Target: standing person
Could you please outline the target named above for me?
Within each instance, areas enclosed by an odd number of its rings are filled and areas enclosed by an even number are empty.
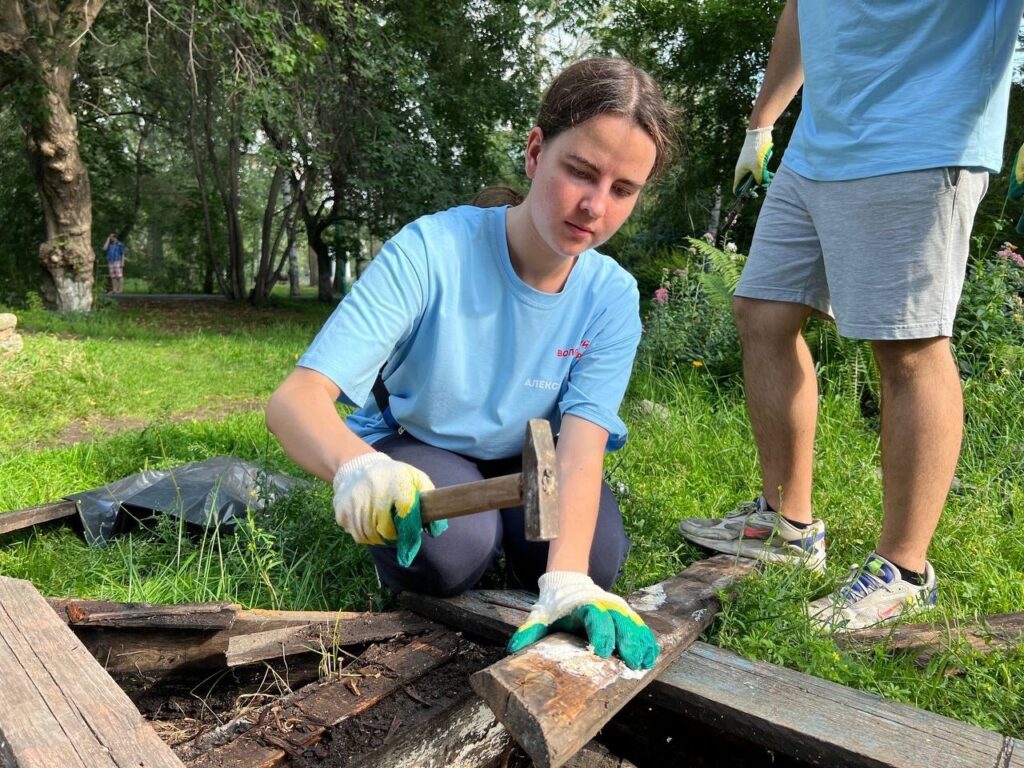
[[[812,514],[811,495],[817,392],[814,364],[800,330],[813,311],[832,315],[842,335],[871,341],[882,385],[883,524],[876,548],[835,593],[809,604],[808,614],[813,624],[835,629],[858,629],[936,603],[937,577],[926,555],[952,480],[961,444],[963,407],[958,371],[948,343],[964,280],[973,216],[987,188],[988,173],[1000,170],[1014,44],[1024,8],[1022,0],[974,2],[788,0],[780,18],[765,75],[736,168],[735,185],[748,174],[766,182],[772,126],[803,84],[802,110],[783,161],[764,203],[733,306],[743,346],[745,394],[761,467],[762,493],[723,519],[684,519],[679,526],[685,538],[708,548],[825,569],[825,525]]]
[[[643,188],[667,163],[671,115],[654,80],[626,60],[605,58],[580,61],[559,74],[544,97],[536,123],[527,136],[525,170],[532,183],[524,200],[510,207],[459,207],[415,220],[388,241],[268,403],[266,423],[298,466],[333,484],[335,520],[359,542],[368,544],[380,578],[389,588],[449,596],[471,588],[503,554],[512,579],[527,589],[539,588],[539,602],[509,644],[514,651],[544,636],[551,624],[586,635],[599,656],[615,652],[632,668],[651,668],[659,651],[652,633],[621,598],[608,592],[619,574],[629,547],[617,501],[602,479],[603,454],[623,446],[627,429],[618,414],[641,331],[636,281],[612,260],[594,250],[614,234],[631,213]],[[558,434],[560,537],[549,545],[525,540],[522,508],[494,510],[432,525],[429,537],[421,537],[419,491],[517,472],[528,418],[549,418]],[[360,408],[343,422],[333,405],[340,396]]]
[[[111,291],[115,294],[120,294],[123,290],[123,271],[125,246],[118,238],[116,233],[111,233],[108,237],[103,246],[107,258],[108,270],[111,286]]]

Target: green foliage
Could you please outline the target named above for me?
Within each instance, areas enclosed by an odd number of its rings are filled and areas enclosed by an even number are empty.
[[[3,224],[0,228],[0,302],[12,302],[27,291],[38,287],[41,270],[38,260],[38,247],[44,228],[38,193],[29,171],[24,148],[24,138],[11,110],[0,106],[0,208]]]
[[[739,340],[732,314],[732,297],[745,257],[735,252],[719,250],[706,242],[691,239],[687,253],[689,257],[685,267],[663,271],[661,286],[656,292],[644,325],[645,329],[640,352],[643,361],[653,367],[669,371],[690,367],[703,368],[706,374],[724,384],[735,384],[742,369]]]
[[[784,4],[778,0],[663,0],[639,3],[632,0],[617,0],[604,4],[604,14],[591,14],[587,28],[603,49],[626,56],[652,73],[681,111],[678,142],[679,157],[655,193],[652,205],[642,211],[643,227],[669,241],[679,243],[687,236],[698,236],[709,229],[715,208],[730,206],[733,170],[743,140],[746,123],[769,52],[777,18]],[[784,147],[799,108],[799,99],[776,123],[775,143]],[[749,205],[736,230],[737,243],[746,244],[752,232],[756,205]]]
[[[987,253],[971,260],[956,321],[954,336],[956,354],[962,375],[971,376],[989,376],[998,375],[1005,371],[1019,371],[1024,365],[1024,277],[1024,268],[1013,261],[1012,256],[1016,251],[1012,244],[1004,244],[1000,251],[1003,255]]]

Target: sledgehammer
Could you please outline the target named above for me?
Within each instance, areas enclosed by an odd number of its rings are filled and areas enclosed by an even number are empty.
[[[527,424],[523,451],[522,472],[494,478],[440,488],[422,493],[420,499],[422,523],[426,524],[437,520],[453,518],[488,510],[523,506],[526,538],[532,541],[547,541],[558,537],[558,492],[555,449],[550,423],[543,419],[530,419]]]

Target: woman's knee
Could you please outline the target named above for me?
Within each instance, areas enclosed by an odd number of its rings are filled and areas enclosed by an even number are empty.
[[[409,568],[399,566],[393,549],[374,548],[374,558],[381,578],[387,586],[396,591],[410,591],[442,597],[454,596],[474,587],[487,569],[493,566],[499,553],[500,539],[500,524],[497,512],[486,512],[449,521],[449,529],[436,537],[424,536],[420,551]]]

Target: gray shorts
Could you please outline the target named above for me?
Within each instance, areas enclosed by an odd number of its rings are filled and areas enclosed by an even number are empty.
[[[878,340],[919,339],[952,335],[953,321],[962,290],[974,216],[988,185],[988,172],[970,168],[938,168],[846,181],[813,181],[781,165],[760,212],[749,257],[736,290],[737,296],[803,304],[835,318],[840,334],[850,338]]]

